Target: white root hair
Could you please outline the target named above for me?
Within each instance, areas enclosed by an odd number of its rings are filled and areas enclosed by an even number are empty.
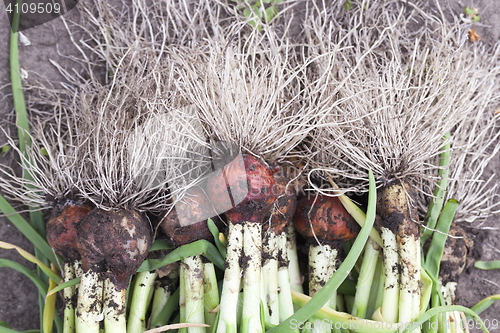
[[[42,121],[38,118],[32,124],[31,135],[24,133],[26,140],[32,144],[27,145],[25,155],[21,152],[11,137],[6,134],[10,145],[15,151],[20,160],[20,164],[24,169],[24,175],[17,175],[14,170],[6,166],[0,167],[0,183],[7,198],[21,203],[34,209],[46,209],[56,204],[63,203],[67,200],[80,200],[77,190],[82,171],[80,161],[82,152],[80,142],[76,135],[80,129],[76,116],[56,102],[51,121]]]
[[[470,59],[475,57],[478,65],[475,70],[475,75],[481,79],[474,111],[453,129],[451,134],[450,167],[450,173],[446,197],[448,199],[453,198],[457,200],[459,204],[454,221],[459,222],[475,222],[476,227],[481,227],[487,218],[500,212],[498,197],[499,184],[496,180],[495,170],[491,170],[490,163],[500,150],[500,111],[500,49],[500,44],[489,52],[479,49],[473,49],[469,51],[477,54]],[[487,169],[491,175],[487,179],[485,176]]]
[[[178,51],[176,59],[180,66],[180,76],[178,89],[183,92],[185,99],[197,107],[208,136],[213,142],[234,144],[242,150],[261,157],[268,162],[280,162],[292,156],[295,148],[308,134],[311,128],[310,124],[316,115],[316,110],[302,100],[301,95],[305,90],[301,85],[302,67],[295,65],[294,53],[284,40],[279,40],[265,25],[260,32],[256,29],[249,35],[240,35],[241,24],[226,32],[229,38],[216,40],[210,45],[209,52],[200,54],[196,57],[191,57]]]
[[[83,17],[82,22],[64,22],[75,46],[81,51],[81,58],[69,57],[87,69],[84,73],[67,71],[58,64],[54,64],[68,81],[59,89],[36,86],[30,88],[35,94],[31,108],[53,109],[62,114],[69,112],[75,119],[72,124],[79,126],[66,135],[70,125],[65,124],[67,119],[56,123],[56,128],[37,132],[39,143],[33,138],[33,147],[28,151],[30,161],[28,171],[34,180],[25,180],[15,176],[12,170],[3,169],[5,177],[0,180],[7,193],[30,206],[49,208],[53,205],[47,198],[61,198],[71,192],[101,208],[115,207],[132,208],[142,211],[158,211],[170,206],[173,192],[180,192],[199,176],[195,171],[203,168],[203,149],[192,150],[193,141],[200,142],[189,121],[189,114],[184,114],[182,130],[161,117],[165,112],[181,116],[181,112],[165,106],[175,99],[170,84],[171,78],[163,57],[166,47],[172,43],[189,45],[201,42],[207,33],[207,20],[215,17],[207,2],[181,1],[157,1],[158,7],[145,1],[137,0],[128,7],[115,8],[105,2],[81,2],[79,6]],[[177,189],[167,188],[167,181],[175,182]],[[193,170],[187,168],[187,162],[197,164]],[[45,127],[52,126],[51,121],[44,120]],[[46,148],[48,157],[41,153],[41,148]],[[79,40],[75,38],[82,30],[84,34]],[[171,126],[168,132],[160,124]],[[60,103],[59,108],[52,101]]]
[[[367,191],[367,169],[373,169],[379,187],[402,181],[411,182],[425,195],[430,196],[438,180],[437,173],[439,165],[434,163],[445,143],[443,136],[476,112],[483,102],[481,92],[489,86],[484,84],[485,78],[481,70],[488,71],[490,65],[481,63],[485,50],[470,50],[463,27],[457,23],[449,24],[438,14],[420,9],[418,4],[409,7],[397,1],[369,2],[355,3],[353,10],[338,17],[329,14],[341,10],[320,11],[318,15],[310,17],[305,31],[309,38],[309,54],[315,72],[310,75],[320,83],[317,90],[318,102],[328,111],[310,143],[316,153],[313,157],[314,171],[332,176],[343,188],[353,191]],[[421,28],[415,30],[413,22],[426,22]]]

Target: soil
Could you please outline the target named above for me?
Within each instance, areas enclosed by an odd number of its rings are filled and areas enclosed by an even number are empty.
[[[45,80],[57,86],[65,79],[48,60],[55,60],[65,68],[79,69],[67,56],[79,54],[71,43],[61,18],[57,18],[45,24],[23,31],[32,45],[27,46],[20,44],[20,59],[21,67],[27,70],[31,79]],[[23,275],[7,268],[0,268],[0,321],[7,321],[13,329],[22,331],[39,328],[39,319],[37,290],[33,283]],[[475,29],[481,37],[480,43],[491,45],[500,40],[500,11],[498,11],[498,0],[476,0],[472,1],[441,0],[442,7],[445,12],[451,12],[450,17],[460,15],[466,6],[479,8],[480,21],[475,24]],[[457,303],[470,307],[485,297],[495,294],[500,294],[500,270],[484,271],[472,267],[464,271],[459,277]],[[7,126],[8,121],[13,119],[13,105],[10,93],[9,50],[10,28],[7,13],[3,12],[5,7],[0,3],[0,93],[4,93],[0,101],[0,125],[14,133],[13,126]],[[496,218],[492,218],[479,228],[474,227],[467,229],[475,243],[473,251],[479,260],[500,260],[500,237],[499,225]],[[4,217],[0,217],[0,240],[9,242],[19,246],[32,253],[34,249],[30,242]],[[34,266],[14,251],[0,249],[0,257],[14,260],[34,270]],[[500,301],[496,303],[481,315],[483,319],[488,319],[490,323],[495,320],[500,321]],[[0,158],[0,163],[16,166],[12,151]],[[497,156],[488,168],[489,175],[500,166],[500,156]],[[75,18],[79,13],[74,9],[66,14],[66,18]],[[5,137],[0,130],[0,147],[5,144]],[[476,328],[473,332],[480,332]]]

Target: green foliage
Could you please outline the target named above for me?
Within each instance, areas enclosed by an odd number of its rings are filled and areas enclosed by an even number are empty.
[[[500,260],[495,260],[493,261],[478,261],[475,263],[475,267],[479,269],[486,270],[496,269],[500,269]]]
[[[176,290],[168,300],[166,303],[158,316],[156,321],[149,324],[152,329],[155,328],[163,326],[167,324],[171,316],[178,307],[179,306],[180,288],[177,288]]]
[[[38,250],[53,263],[57,265],[57,261],[53,252],[51,248],[47,242],[23,217],[17,213],[14,209],[7,201],[4,197],[0,195],[0,210],[10,221],[35,247]]]
[[[432,231],[435,227],[442,208],[444,203],[444,200],[448,183],[449,172],[450,154],[451,144],[449,142],[442,147],[442,151],[440,155],[440,169],[437,175],[442,178],[438,183],[434,190],[434,199],[430,202],[427,213],[425,218],[427,229],[425,229],[421,238],[421,244],[423,245],[427,239],[432,235]],[[451,135],[448,131],[443,138],[445,142],[449,140]]]
[[[226,257],[226,246],[220,241],[219,234],[220,234],[218,229],[214,222],[209,218],[207,221],[207,225],[214,239],[215,244],[221,255],[224,259],[225,261]]]
[[[498,295],[493,295],[486,298],[482,300],[472,307],[471,310],[475,312],[475,313],[479,315],[480,313],[484,311],[488,308],[496,301],[500,301],[500,294],[496,294]]]
[[[237,3],[237,9],[243,9],[244,16],[248,18],[251,25],[258,28],[260,30],[261,28],[260,23],[263,22],[268,23],[279,13],[278,6],[284,0],[265,0],[259,1],[235,0],[231,0]]]
[[[466,7],[464,10],[465,14],[469,15],[473,16],[471,15],[476,15],[478,14],[478,10],[477,8],[473,8],[473,9],[469,7]]]
[[[468,18],[474,21],[474,22],[478,22],[480,19],[479,15],[478,14],[478,9],[476,8],[465,7],[464,11]]]
[[[172,249],[172,247],[170,243],[166,241],[156,240],[155,240],[153,244],[149,250],[149,252],[156,251],[164,250],[168,250]]]
[[[0,154],[0,157],[4,156],[7,152],[9,152],[11,147],[9,146],[11,145],[6,145],[2,146]]]
[[[183,259],[189,257],[201,254],[205,256],[209,260],[222,270],[224,269],[224,260],[215,246],[211,243],[205,240],[199,240],[192,243],[181,246],[171,252],[161,259],[151,259],[145,260],[137,271],[138,272],[151,271],[164,266]]]
[[[344,9],[347,11],[349,11],[353,6],[352,2],[349,0],[347,0],[344,5]]]
[[[437,225],[437,231],[434,233],[431,244],[427,253],[427,256],[425,261],[425,265],[428,272],[430,274],[437,279],[439,271],[440,263],[449,230],[455,214],[456,210],[458,207],[458,203],[455,199],[450,199],[446,204],[442,212]]]

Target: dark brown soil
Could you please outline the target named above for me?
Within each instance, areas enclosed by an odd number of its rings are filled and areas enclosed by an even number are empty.
[[[64,79],[48,59],[56,61],[66,68],[74,68],[78,73],[79,69],[67,56],[78,54],[69,39],[61,18],[23,32],[32,43],[28,46],[20,45],[20,66],[28,71],[30,79],[49,81],[57,87]],[[0,321],[7,321],[13,329],[20,330],[39,328],[38,297],[37,290],[33,283],[23,275],[7,268],[0,268]],[[459,277],[457,304],[471,306],[485,297],[495,294],[500,294],[500,270],[484,271],[471,267],[463,272]],[[450,11],[457,17],[467,5],[479,8],[480,19],[475,28],[486,45],[492,45],[500,40],[500,15],[498,0],[476,0],[472,1],[442,0],[442,7],[445,12]],[[5,97],[0,98],[0,124],[5,127],[6,120],[13,120],[13,106],[9,87],[3,86],[10,82],[9,61],[9,38],[10,28],[6,13],[2,10],[0,14],[0,88]],[[500,260],[500,235],[498,218],[492,218],[479,229],[473,228],[470,233],[475,242],[475,253],[480,253],[478,260]],[[16,244],[33,254],[33,245],[4,217],[0,217],[0,240]],[[12,250],[0,250],[0,257],[14,260],[34,270],[34,264],[30,263]],[[483,319],[500,320],[500,301],[481,314]],[[497,156],[488,168],[488,175],[497,171],[500,165],[500,156]],[[13,153],[11,152],[0,158],[1,163],[14,165]],[[79,15],[73,9],[65,16],[69,18]],[[0,130],[0,148],[5,142],[5,137]],[[295,31],[300,31],[299,25],[290,27]],[[297,7],[299,11],[306,6],[302,4]],[[13,128],[5,128],[13,133]],[[473,332],[481,331],[474,328]],[[0,8],[5,8],[0,3]]]
[[[130,276],[136,271],[145,259],[152,244],[153,230],[146,217],[132,210],[119,209],[106,211],[102,209],[94,208],[80,223],[77,228],[77,247],[82,259],[82,267],[85,272],[90,269],[99,272],[106,272],[107,277],[113,282],[119,291],[127,288]]]

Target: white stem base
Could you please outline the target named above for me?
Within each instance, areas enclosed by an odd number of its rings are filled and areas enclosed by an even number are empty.
[[[75,329],[75,314],[74,299],[73,299],[76,294],[76,290],[75,286],[71,286],[64,289],[64,314],[63,329],[63,333],[73,333]],[[64,263],[64,282],[70,281],[75,278],[74,264]]]
[[[419,253],[420,243],[419,238],[413,236],[407,237],[403,239],[397,236],[398,248],[401,270],[400,280],[399,315],[399,322],[404,323],[409,323],[419,317],[420,311],[420,300],[421,296],[420,285],[421,277],[420,256],[420,251]],[[410,332],[416,332],[420,330],[416,329]]]
[[[268,258],[266,258],[262,267],[261,276],[262,279],[261,284],[261,298],[264,308],[264,314],[266,326],[271,327],[279,324],[280,315],[279,314],[278,280],[278,262],[277,258],[278,254],[278,237],[274,231],[268,231],[264,237],[263,248],[263,253],[267,254]]]
[[[330,245],[319,245],[315,244],[310,246],[309,251],[309,295],[312,297],[319,291],[326,282],[328,282],[335,272],[335,265],[337,258],[337,250],[332,248]]]
[[[330,245],[315,245],[317,244],[309,246],[309,295],[312,297],[319,291],[326,282],[328,282],[335,272],[335,269],[337,257],[337,250],[332,248]],[[313,324],[312,333],[328,333],[332,331],[323,321],[311,319],[308,321]],[[336,299],[337,293],[333,293],[331,303],[333,298],[336,304]]]
[[[369,296],[373,281],[378,258],[380,250],[379,246],[371,239],[368,239],[365,248],[361,268],[360,273],[356,287],[356,291],[352,314],[357,317],[364,319],[366,318],[366,312],[368,305]]]
[[[243,229],[242,225],[230,225],[230,232],[227,245],[226,267],[225,271],[219,311],[220,313],[217,331],[217,333],[237,333],[237,318],[238,298],[240,290],[240,279],[241,269],[239,261],[242,252],[243,236]]]
[[[244,271],[243,302],[243,308],[241,324],[241,333],[262,333],[263,331],[260,314],[261,310],[261,301],[260,297],[261,291],[260,281],[261,267],[261,253],[262,249],[261,224],[257,223],[248,222],[244,224],[244,236],[243,245],[246,263]]]
[[[154,294],[151,314],[150,318],[151,324],[150,328],[157,328],[152,324],[157,322],[159,318],[161,311],[166,304],[169,299],[172,295],[172,291],[166,286],[157,285],[155,289]]]
[[[393,232],[383,226],[381,229],[381,235],[383,243],[383,249],[384,271],[385,277],[383,297],[381,309],[382,316],[386,322],[397,323],[399,314],[399,282],[398,259],[398,252],[396,236]]]
[[[79,288],[77,309],[76,330],[79,333],[99,333],[99,329],[101,317],[103,292],[103,281],[100,280],[99,273],[89,270],[82,274]]]
[[[185,270],[184,265],[180,264],[179,268],[179,313],[180,323],[185,323],[186,321],[186,293]]]
[[[292,289],[291,286],[289,270],[289,265],[287,265],[288,260],[287,245],[287,237],[285,233],[282,233],[277,240],[278,254],[281,254],[281,258],[279,258],[280,267],[278,269],[278,286],[280,291],[278,296],[279,300],[279,310],[280,322],[285,320],[289,317],[294,314],[294,309],[291,292]]]
[[[144,332],[146,327],[146,313],[148,309],[152,295],[154,282],[157,276],[156,272],[141,272],[136,274],[134,281],[134,285],[129,314],[127,320],[127,333],[137,333]]]
[[[210,262],[203,264],[204,291],[204,303],[205,319],[205,323],[212,327],[215,323],[216,318],[217,314],[212,312],[218,307],[220,303],[219,296],[216,273],[215,272],[214,264]]]
[[[117,290],[114,284],[108,279],[106,279],[104,289],[104,309],[103,307],[105,332],[108,333],[123,333],[127,331],[126,322],[126,289],[121,290]]]
[[[288,269],[291,289],[300,293],[304,293],[303,286],[303,278],[300,272],[296,241],[296,231],[293,223],[290,223],[287,229],[287,255],[289,264],[288,265]]]
[[[186,323],[195,324],[193,323],[203,324],[205,323],[204,308],[204,302],[203,298],[204,294],[203,271],[203,266],[200,255],[184,258],[182,265],[184,266],[185,284],[186,308],[185,306]],[[206,327],[188,327],[188,333],[206,333]]]

